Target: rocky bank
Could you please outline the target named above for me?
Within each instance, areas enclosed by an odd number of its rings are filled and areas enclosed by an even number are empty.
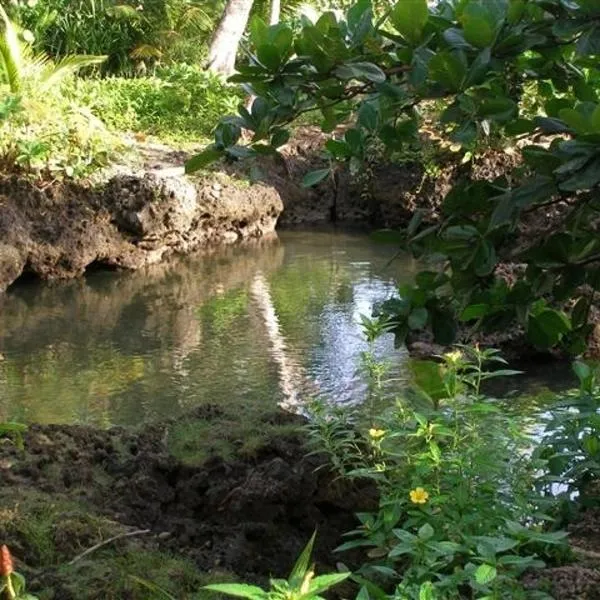
[[[420,162],[386,163],[375,157],[359,177],[343,170],[311,189],[302,188],[301,181],[306,172],[328,165],[321,151],[326,138],[316,127],[301,129],[283,150],[284,160],[278,162],[265,159],[252,174],[243,166],[220,165],[214,170],[192,178],[183,174],[183,165],[189,155],[165,146],[145,143],[139,147],[140,165],[113,168],[111,176],[105,176],[98,182],[33,182],[17,176],[0,176],[0,293],[25,273],[49,280],[78,277],[91,266],[134,269],[160,262],[174,253],[188,253],[202,247],[231,243],[273,235],[276,226],[304,225],[329,222],[356,223],[369,226],[395,228],[406,224],[417,206],[435,216],[441,200],[456,180],[467,173],[475,179],[491,179],[511,169],[517,161],[513,155],[502,152],[490,152],[474,159],[467,165],[461,165],[452,153],[436,158],[438,164],[425,165]]]
[[[14,176],[0,179],[0,292],[25,273],[49,280],[73,278],[82,275],[90,266],[101,265],[108,268],[136,269],[159,262],[175,253],[187,253],[206,245],[225,244],[272,235],[283,206],[279,194],[273,187],[260,183],[250,185],[225,175],[189,178],[178,172],[163,168],[143,170],[139,173],[117,174],[100,184],[64,182],[42,185]]]

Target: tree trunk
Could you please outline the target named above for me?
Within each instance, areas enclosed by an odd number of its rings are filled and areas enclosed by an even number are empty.
[[[209,70],[225,76],[231,75],[234,71],[237,52],[239,44],[247,24],[250,12],[253,4],[253,0],[228,0],[221,20],[212,39],[209,50],[208,65]]]
[[[271,0],[270,13],[270,19],[269,21],[270,25],[274,25],[278,24],[280,20],[281,8],[281,0]]]

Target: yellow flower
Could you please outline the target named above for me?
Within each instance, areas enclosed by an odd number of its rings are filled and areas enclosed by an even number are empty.
[[[446,361],[452,364],[456,364],[463,356],[462,352],[460,350],[457,350],[444,354],[444,359],[445,357]]]
[[[371,428],[369,432],[370,437],[376,439],[381,438],[385,435],[386,431],[381,429]]]
[[[429,493],[422,487],[418,487],[410,491],[410,497],[411,501],[415,504],[424,504],[428,501],[429,497]]]

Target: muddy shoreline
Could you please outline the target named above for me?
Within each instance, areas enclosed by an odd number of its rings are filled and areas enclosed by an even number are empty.
[[[109,572],[122,554],[156,552],[188,561],[199,572],[199,583],[211,576],[265,583],[269,576],[286,576],[295,558],[315,529],[319,531],[315,557],[321,569],[335,568],[333,550],[340,542],[340,535],[355,526],[354,512],[372,508],[377,499],[369,486],[353,486],[336,479],[324,466],[324,457],[307,455],[301,418],[277,411],[263,417],[262,427],[273,432],[249,453],[232,433],[232,444],[240,449],[233,459],[225,460],[208,448],[208,458],[197,461],[177,458],[169,446],[169,434],[182,422],[220,420],[220,408],[204,406],[184,418],[146,426],[135,432],[116,427],[105,431],[86,426],[32,425],[23,437],[23,450],[7,439],[0,438],[0,540],[12,548],[18,567],[31,581],[31,589],[43,599],[148,598],[134,586],[123,596],[114,595],[109,576],[95,583],[87,580],[95,564],[105,564]],[[126,536],[80,560],[79,554],[104,540],[141,529],[149,532],[131,537]],[[132,573],[142,578],[148,573]]]

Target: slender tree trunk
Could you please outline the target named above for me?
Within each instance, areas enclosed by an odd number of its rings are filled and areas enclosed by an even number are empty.
[[[221,20],[212,39],[209,50],[208,65],[209,70],[227,76],[231,75],[234,71],[237,52],[239,44],[247,24],[250,12],[253,4],[253,0],[228,0]]]
[[[271,0],[270,13],[270,18],[269,22],[271,26],[279,23],[280,19],[281,9],[281,0]]]

